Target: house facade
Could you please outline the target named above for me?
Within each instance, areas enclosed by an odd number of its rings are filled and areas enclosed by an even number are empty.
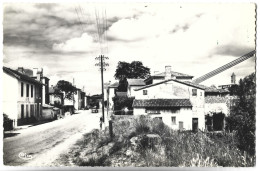
[[[42,112],[41,114],[42,108],[42,83],[28,76],[24,73],[22,67],[17,71],[3,66],[3,100],[2,98],[3,106],[3,113],[7,115],[10,119],[14,120],[13,125],[15,127],[19,125],[30,123],[41,118]]]
[[[135,99],[133,105],[134,111],[134,115],[148,115],[152,117],[157,117],[161,119],[166,124],[172,128],[175,129],[198,130],[197,129],[205,130],[205,113],[204,109],[205,105],[205,98],[204,100],[205,92],[205,88],[199,85],[190,82],[186,82],[180,81],[176,79],[169,79],[159,82],[158,82],[144,86],[141,88],[135,89]]]
[[[136,90],[135,92],[134,90],[136,89],[144,86],[147,84],[143,81],[146,79],[127,79],[128,84],[127,91],[127,96],[130,97],[135,97]]]
[[[113,109],[114,106],[113,97],[115,97],[119,83],[117,82],[116,82],[112,84],[107,87],[107,94],[106,92],[107,96],[107,108],[109,109]]]

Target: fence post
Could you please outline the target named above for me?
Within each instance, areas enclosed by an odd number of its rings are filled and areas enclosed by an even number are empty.
[[[111,120],[109,120],[109,130],[110,138],[113,139],[113,121]]]

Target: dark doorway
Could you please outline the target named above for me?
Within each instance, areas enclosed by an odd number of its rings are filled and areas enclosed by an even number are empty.
[[[182,131],[183,129],[183,122],[181,120],[179,123],[179,130]]]
[[[198,118],[192,118],[192,130],[193,132],[197,132],[198,130]]]
[[[213,114],[213,130],[216,131],[222,131],[224,128],[224,119],[225,115],[222,113],[215,114],[217,113]]]

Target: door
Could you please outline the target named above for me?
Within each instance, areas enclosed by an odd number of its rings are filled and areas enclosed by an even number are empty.
[[[197,132],[198,130],[198,118],[192,118],[192,128],[193,132]]]
[[[179,130],[182,131],[183,129],[183,122],[181,121],[179,121]]]

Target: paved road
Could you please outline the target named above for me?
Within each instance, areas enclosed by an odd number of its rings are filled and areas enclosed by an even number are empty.
[[[78,139],[82,137],[82,134],[89,132],[95,128],[99,128],[99,120],[101,113],[96,114],[90,113],[90,110],[86,111],[81,111],[77,114],[72,115],[60,120],[55,120],[51,122],[35,126],[30,127],[25,129],[13,132],[18,134],[11,137],[5,138],[3,143],[4,147],[4,164],[14,166],[20,165],[31,166],[45,166],[49,163],[56,159],[62,153],[66,152],[67,149],[75,143]],[[26,158],[22,155],[26,153]]]

